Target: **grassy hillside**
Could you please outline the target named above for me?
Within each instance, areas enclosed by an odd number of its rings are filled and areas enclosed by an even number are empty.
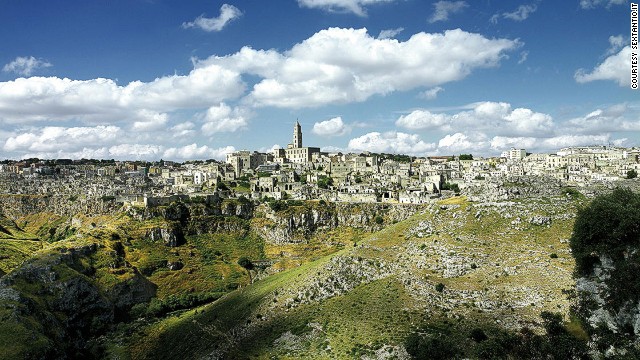
[[[541,331],[540,312],[547,311],[563,314],[568,322],[569,300],[564,292],[574,287],[571,275],[574,266],[567,243],[579,201],[566,196],[552,199],[493,203],[470,203],[464,198],[453,198],[433,206],[428,211],[369,235],[344,249],[293,269],[266,278],[227,295],[214,303],[199,308],[173,314],[167,318],[145,326],[136,326],[131,336],[116,336],[110,344],[112,351],[138,359],[187,357],[270,358],[346,358],[365,356],[376,359],[385,354],[398,357],[406,356],[405,342],[409,334],[431,332],[444,337],[458,336],[463,350],[480,346],[469,338],[469,331],[474,328],[516,331],[526,327]],[[576,334],[580,333],[580,326],[573,325]]]
[[[9,273],[0,284],[0,307],[4,308],[0,323],[0,337],[7,340],[0,344],[1,353],[9,358],[51,356],[68,351],[78,351],[84,356],[100,356],[101,346],[89,338],[62,344],[59,337],[72,329],[65,329],[73,313],[82,313],[82,303],[75,304],[76,295],[88,290],[103,297],[107,308],[112,308],[111,320],[100,320],[101,327],[84,336],[100,336],[111,327],[129,329],[128,321],[140,317],[151,322],[169,312],[210,302],[239,288],[245,288],[253,279],[265,277],[272,273],[299,266],[353,244],[360,235],[359,231],[345,228],[337,237],[331,232],[311,237],[303,243],[277,245],[266,242],[252,230],[250,221],[231,216],[201,216],[169,220],[160,216],[145,220],[123,213],[112,215],[91,216],[80,214],[66,218],[48,212],[24,216],[15,222],[2,218],[0,244],[0,276]],[[256,266],[249,271],[238,264],[240,258],[250,259]],[[61,265],[69,254],[75,254],[72,269]],[[38,347],[33,347],[27,339],[37,339]],[[62,303],[69,307],[61,311],[58,305]],[[83,250],[88,248],[94,249],[88,253]]]
[[[5,217],[0,216],[0,273],[6,273],[17,267],[25,260],[41,248],[38,236],[30,233],[19,227],[16,223]]]

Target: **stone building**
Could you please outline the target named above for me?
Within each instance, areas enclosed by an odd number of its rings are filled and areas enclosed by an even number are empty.
[[[293,138],[293,142],[288,145],[284,152],[285,158],[288,162],[305,164],[311,161],[314,155],[320,153],[320,147],[302,147],[302,133],[301,126],[297,120],[294,126]]]
[[[246,171],[256,169],[260,165],[264,164],[268,162],[273,161],[273,157],[271,154],[259,153],[255,151],[253,152],[246,150],[243,150],[231,153],[226,155],[226,162],[232,165],[234,169],[236,176],[241,176]]]

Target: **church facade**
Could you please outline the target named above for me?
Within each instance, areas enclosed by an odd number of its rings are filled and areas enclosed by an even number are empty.
[[[320,147],[303,147],[301,126],[298,121],[294,124],[293,139],[292,143],[288,144],[286,149],[280,149],[273,152],[276,157],[280,157],[284,156],[287,162],[304,164],[312,161],[314,154],[320,155]]]

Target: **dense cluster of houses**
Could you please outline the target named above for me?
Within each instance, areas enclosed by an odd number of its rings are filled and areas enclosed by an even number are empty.
[[[126,202],[139,203],[178,194],[190,194],[194,196],[215,193],[225,197],[289,199],[324,199],[330,201],[420,203],[427,202],[452,185],[494,180],[511,176],[539,176],[557,179],[569,185],[584,186],[596,182],[611,181],[634,176],[640,169],[640,149],[603,146],[593,146],[564,148],[554,154],[529,154],[523,149],[512,149],[503,153],[500,157],[474,158],[470,155],[419,157],[371,153],[349,154],[324,152],[316,147],[303,147],[301,126],[295,122],[292,142],[284,149],[277,149],[267,153],[243,150],[227,154],[226,161],[193,161],[180,164],[168,161],[150,163],[140,162],[92,161],[6,161],[0,165],[0,193],[75,193],[117,197]]]

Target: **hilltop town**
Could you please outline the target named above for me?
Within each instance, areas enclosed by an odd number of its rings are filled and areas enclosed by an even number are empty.
[[[602,302],[634,282],[616,280],[617,272],[599,265],[576,280],[574,253],[581,253],[597,264],[611,264],[608,253],[594,259],[592,250],[572,250],[574,228],[585,205],[599,201],[585,199],[614,187],[639,188],[640,149],[596,146],[564,148],[553,154],[533,154],[514,148],[498,157],[480,158],[471,154],[429,157],[369,153],[353,154],[331,153],[303,145],[302,128],[296,121],[291,145],[268,153],[239,151],[227,154],[226,161],[151,162],[102,160],[28,159],[0,163],[0,315],[6,340],[0,358],[61,358],[72,352],[82,358],[114,358],[123,354],[131,358],[247,358],[268,354],[270,358],[425,358],[419,354],[437,345],[415,343],[417,339],[447,339],[438,346],[469,358],[487,358],[486,354],[508,354],[514,358],[539,358],[538,348],[563,359],[588,352],[586,340],[593,329],[622,338],[620,349],[635,347],[638,332],[618,333],[619,328],[633,329],[640,319],[636,300],[618,310]],[[588,304],[578,322],[572,309],[576,304]],[[630,190],[614,190],[616,197],[635,197]],[[609,349],[611,337],[601,337],[599,348]],[[617,199],[614,204],[636,211]]]
[[[301,125],[295,121],[292,142],[283,149],[276,149],[269,153],[244,150],[227,154],[225,162],[211,160],[180,163],[161,160],[157,162],[100,160],[51,160],[29,159],[18,161],[5,160],[0,165],[0,192],[7,194],[44,194],[67,195],[71,198],[80,194],[88,199],[135,205],[148,205],[172,201],[179,197],[193,197],[215,195],[224,198],[291,200],[319,200],[353,202],[426,203],[443,195],[470,191],[494,183],[507,184],[514,179],[525,177],[547,181],[564,186],[586,187],[603,183],[608,184],[623,179],[635,178],[640,170],[640,148],[628,148],[605,146],[565,147],[554,153],[527,153],[526,149],[511,149],[497,157],[479,158],[472,155],[412,157],[406,155],[365,153],[353,154],[323,152],[317,147],[303,146]]]

